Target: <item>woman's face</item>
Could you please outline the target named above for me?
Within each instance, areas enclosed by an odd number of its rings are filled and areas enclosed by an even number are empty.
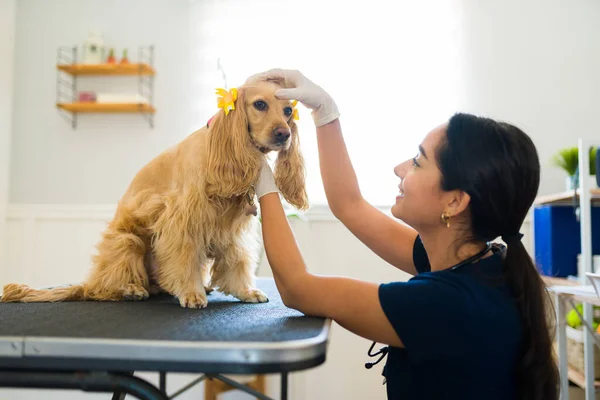
[[[431,131],[425,138],[419,147],[418,155],[400,164],[394,168],[394,172],[401,180],[399,186],[399,193],[391,210],[392,214],[417,230],[425,229],[431,226],[441,226],[441,215],[445,210],[449,200],[448,192],[444,192],[441,188],[441,173],[436,162],[436,151],[446,134],[446,123]]]

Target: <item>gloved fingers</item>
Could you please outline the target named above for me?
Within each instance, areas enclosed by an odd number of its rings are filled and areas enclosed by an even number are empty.
[[[301,96],[302,91],[297,88],[290,88],[288,89],[280,89],[275,92],[275,96],[280,99],[289,100],[297,100],[301,102],[302,102],[302,94]]]

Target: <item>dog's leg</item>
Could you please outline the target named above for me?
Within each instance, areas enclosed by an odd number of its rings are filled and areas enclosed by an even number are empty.
[[[92,299],[99,300],[142,300],[148,298],[148,277],[144,264],[144,258],[146,247],[144,240],[135,234],[121,231],[117,229],[109,228],[103,235],[101,242],[97,245],[98,253],[94,258],[94,267],[86,284],[86,296]]]
[[[230,294],[245,302],[250,302],[255,303],[268,301],[267,295],[255,286],[255,277],[256,261],[251,249],[239,243],[233,243],[219,253],[213,265],[211,273],[214,286],[218,286],[220,291],[226,294]]]
[[[161,288],[179,299],[180,305],[187,308],[205,308],[207,305],[207,301],[202,272],[202,265],[207,261],[199,253],[198,246],[189,238],[185,238],[180,242],[181,237],[170,237],[166,235],[154,242],[154,253],[159,265],[158,275],[157,279]]]

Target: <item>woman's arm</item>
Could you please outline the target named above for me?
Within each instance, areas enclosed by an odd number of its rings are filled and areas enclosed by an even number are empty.
[[[329,317],[348,330],[367,339],[397,347],[403,347],[402,343],[383,311],[379,300],[377,284],[341,277],[329,277],[319,276],[308,273],[277,193],[268,193],[259,198],[261,213],[263,238],[266,255],[273,272],[274,279],[285,305],[298,310],[307,315]]]
[[[386,261],[400,269],[413,275],[417,272],[414,265],[412,251],[417,232],[413,229],[394,220],[370,204],[362,197],[357,178],[348,153],[343,137],[339,118],[332,122],[317,128],[317,134],[319,150],[321,174],[328,202],[333,213],[353,234],[373,251]]]

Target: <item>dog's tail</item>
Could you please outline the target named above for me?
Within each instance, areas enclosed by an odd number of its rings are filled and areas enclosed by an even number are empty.
[[[77,285],[66,287],[61,287],[44,290],[37,290],[21,284],[8,284],[4,286],[2,296],[0,300],[2,302],[48,302],[71,301],[86,300],[84,285]]]

